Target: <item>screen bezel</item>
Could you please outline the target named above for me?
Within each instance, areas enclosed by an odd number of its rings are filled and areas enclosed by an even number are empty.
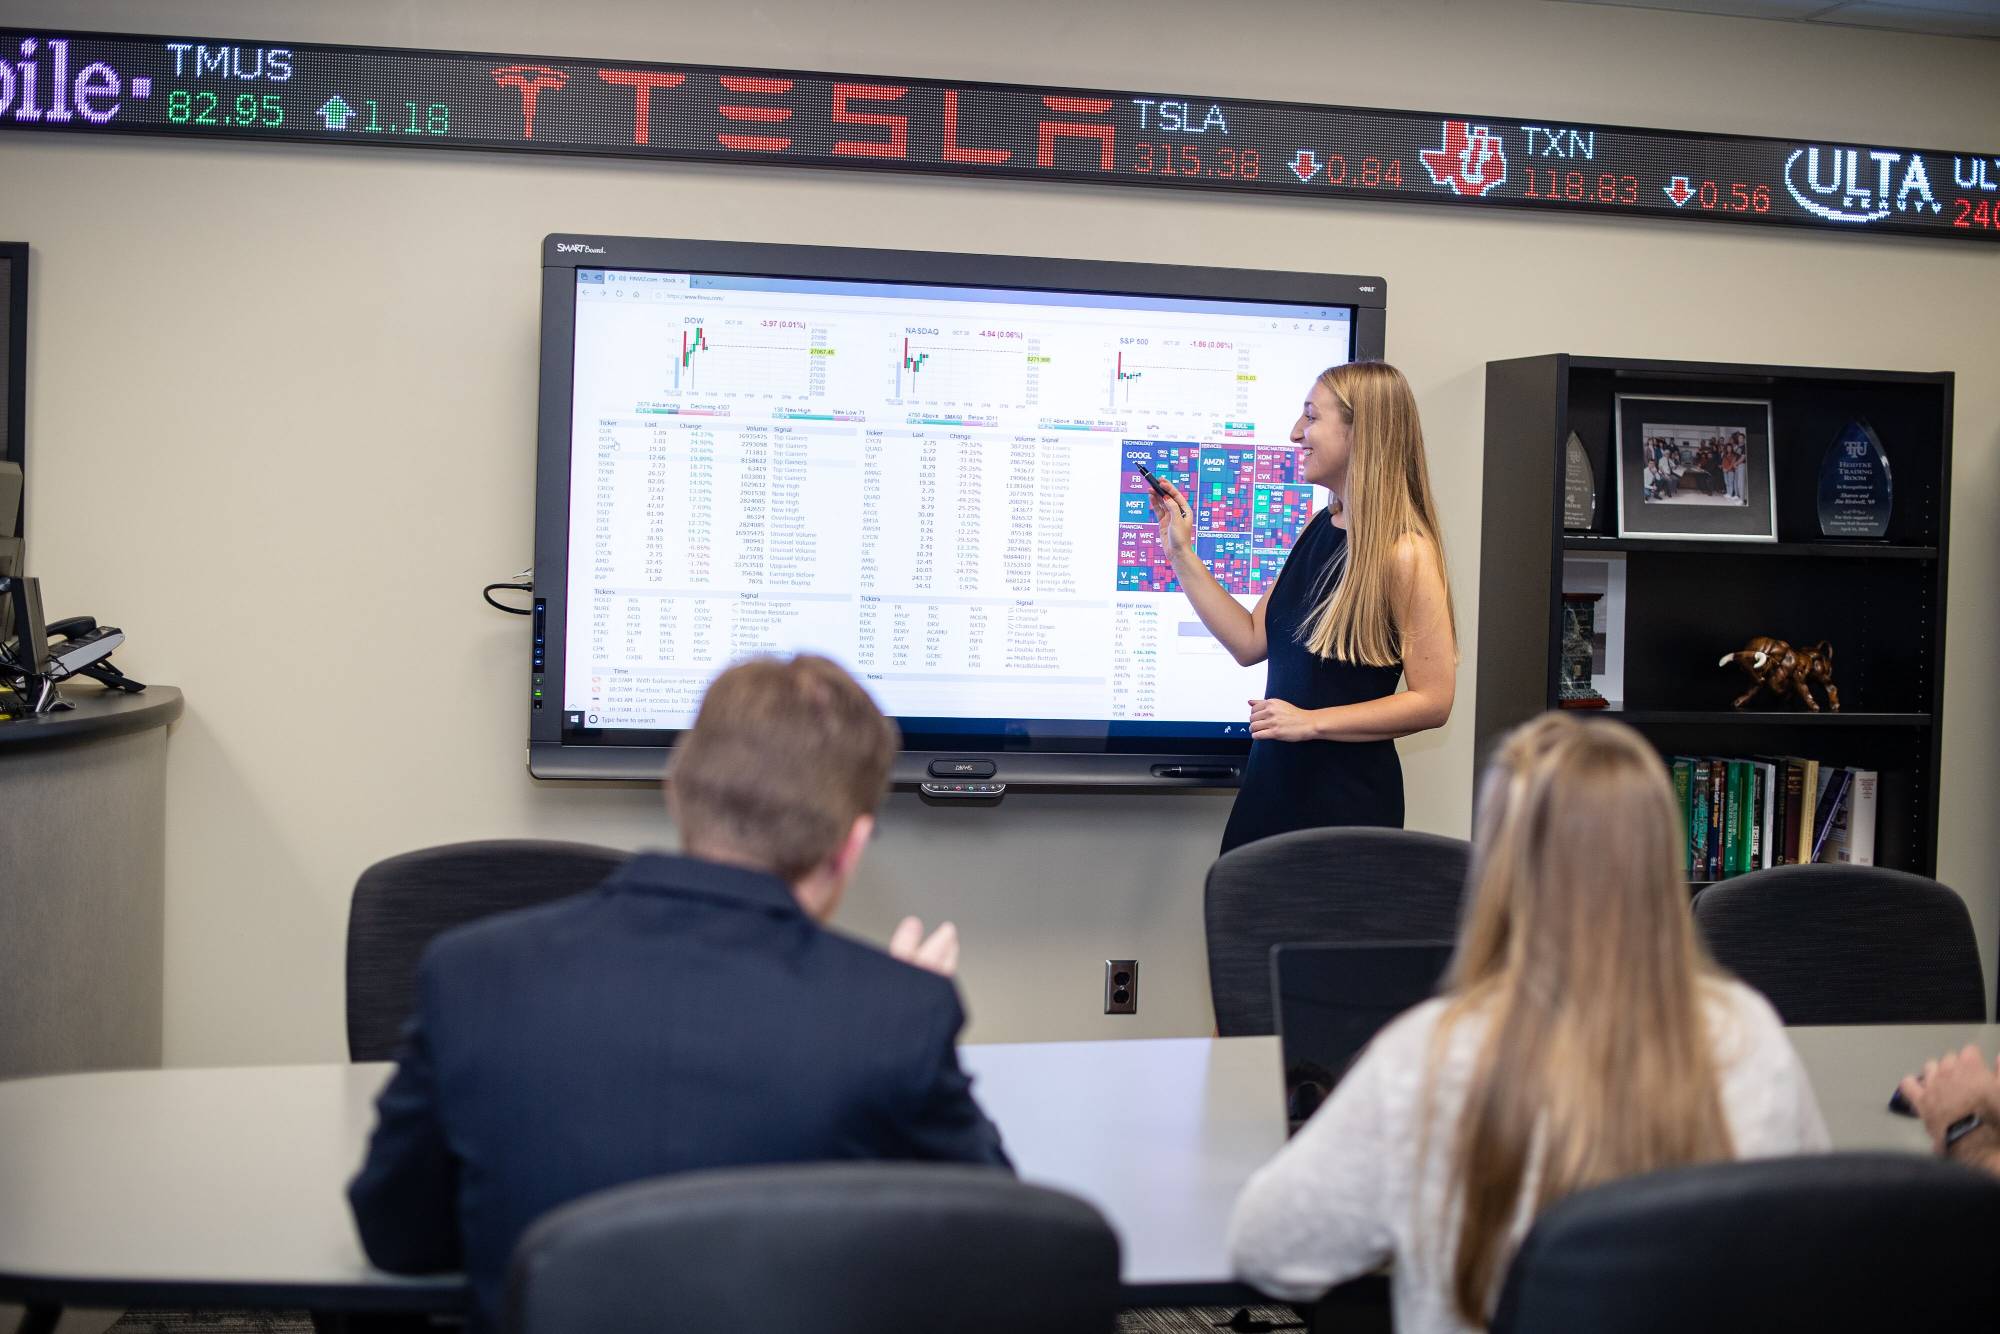
[[[1379,359],[1384,353],[1387,285],[1378,277],[934,252],[552,234],[543,242],[543,257],[529,768],[536,778],[638,780],[659,778],[677,732],[599,730],[585,740],[564,730],[564,710],[576,281],[579,268],[627,269],[1152,296],[1353,308],[1353,359]],[[1036,720],[1033,735],[1020,724],[997,733],[908,732],[891,777],[897,784],[915,784],[935,775],[934,762],[974,760],[993,764],[993,781],[1026,786],[1233,787],[1249,745],[1247,737],[1109,736],[1108,722]]]
[[[3,349],[6,362],[6,391],[0,407],[6,418],[5,448],[0,448],[0,462],[12,462],[22,467],[23,485],[14,513],[0,515],[0,537],[9,533],[25,540],[26,484],[26,417],[28,317],[30,246],[25,242],[0,242],[0,262],[9,273],[8,298],[0,312],[0,320],[5,320],[7,337]]]

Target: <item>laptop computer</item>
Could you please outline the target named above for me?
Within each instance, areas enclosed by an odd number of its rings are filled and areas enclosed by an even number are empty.
[[[1272,948],[1274,1014],[1282,1051],[1287,1116],[1291,1132],[1296,1132],[1324,1100],[1373,1037],[1397,1015],[1436,994],[1456,946],[1450,942],[1414,941],[1377,943],[1286,943]]]

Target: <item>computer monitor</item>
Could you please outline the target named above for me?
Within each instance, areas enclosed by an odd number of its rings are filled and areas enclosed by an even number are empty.
[[[38,580],[24,576],[0,576],[0,649],[13,668],[29,676],[45,675],[49,669],[49,654],[46,626]]]
[[[1436,994],[1456,947],[1450,942],[1416,941],[1379,943],[1303,943],[1278,945],[1271,951],[1274,1012],[1282,1053],[1288,1123],[1294,1132],[1310,1117],[1377,1033],[1396,1016]]]
[[[0,460],[0,577],[21,574],[24,541],[18,534],[18,516],[20,511],[24,477],[19,464]]]
[[[11,463],[16,470],[16,481],[10,498],[5,477],[0,475],[0,539],[20,537],[24,501],[18,484],[19,470],[25,467],[25,409],[28,276],[29,248],[25,243],[0,243],[0,473]]]

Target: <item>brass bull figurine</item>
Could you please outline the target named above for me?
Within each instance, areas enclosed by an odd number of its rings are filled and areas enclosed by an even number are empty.
[[[1809,688],[1809,683],[1819,685],[1825,693],[1830,711],[1839,712],[1839,695],[1832,678],[1833,649],[1824,641],[1806,648],[1795,648],[1785,641],[1772,637],[1752,638],[1743,649],[1723,656],[1717,665],[1736,663],[1752,680],[1751,687],[1734,701],[1734,708],[1741,709],[1763,688],[1782,698],[1794,693],[1810,711],[1817,712],[1821,710]]]

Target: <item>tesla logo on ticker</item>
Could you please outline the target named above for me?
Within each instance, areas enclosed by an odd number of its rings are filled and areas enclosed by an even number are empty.
[[[494,68],[490,72],[497,85],[518,90],[521,99],[523,119],[523,138],[532,140],[534,121],[540,92],[563,89],[569,76],[562,70],[544,66],[516,64]]]
[[[1434,182],[1461,196],[1480,197],[1505,181],[1507,160],[1501,139],[1484,126],[1471,126],[1465,121],[1444,121],[1441,148],[1419,150],[1419,156]]]

